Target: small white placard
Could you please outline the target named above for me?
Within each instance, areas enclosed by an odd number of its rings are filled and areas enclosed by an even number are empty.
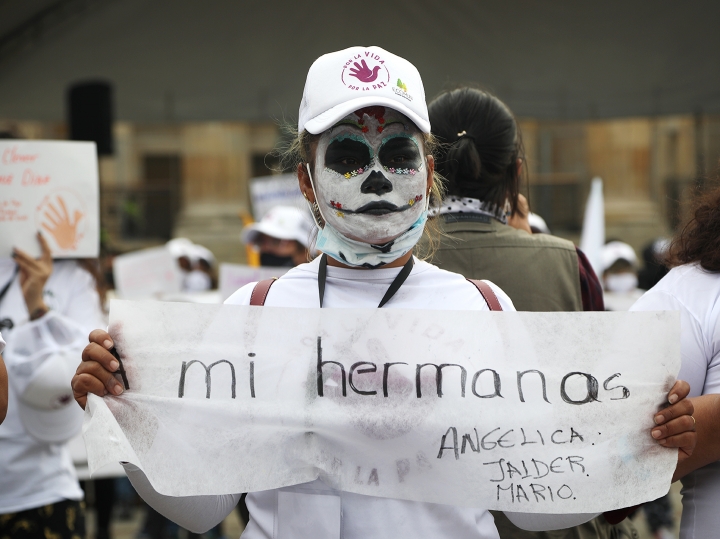
[[[279,205],[295,207],[302,209],[307,207],[299,187],[298,179],[296,174],[284,174],[274,176],[258,177],[250,180],[250,192],[253,210],[253,216],[256,221],[260,221],[267,212],[274,207]]]
[[[157,247],[129,253],[117,256],[113,262],[113,273],[118,296],[127,299],[143,299],[154,298],[159,299],[162,295],[181,292],[183,274],[173,256],[166,247]]]

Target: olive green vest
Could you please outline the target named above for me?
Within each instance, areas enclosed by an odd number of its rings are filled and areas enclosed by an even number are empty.
[[[485,215],[464,213],[450,213],[436,218],[443,232],[438,250],[428,261],[443,269],[462,274],[467,278],[488,280],[496,284],[510,297],[518,311],[583,311],[577,253],[572,242],[546,234],[533,235],[513,228]]]

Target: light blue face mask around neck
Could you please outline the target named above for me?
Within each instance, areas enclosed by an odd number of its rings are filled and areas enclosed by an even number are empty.
[[[319,222],[311,203],[307,201],[314,219],[319,230],[316,240],[316,248],[341,263],[356,267],[373,268],[381,267],[400,258],[412,250],[422,236],[428,215],[428,195],[425,209],[414,223],[402,234],[393,240],[383,245],[375,245],[350,239],[342,234],[328,223],[318,205],[317,209],[324,221],[324,226]],[[309,164],[308,163],[307,172],[314,192],[315,188]]]
[[[326,222],[324,227],[319,231],[316,241],[316,248],[339,262],[352,266],[370,268],[380,267],[394,261],[408,253],[417,243],[421,238],[428,215],[427,209],[421,215],[405,233],[384,245],[380,246],[352,240],[344,236]]]

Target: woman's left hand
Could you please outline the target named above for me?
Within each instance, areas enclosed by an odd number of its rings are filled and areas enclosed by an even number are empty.
[[[13,257],[19,268],[19,276],[22,291],[29,315],[31,320],[39,318],[49,310],[44,301],[44,287],[53,270],[53,263],[51,251],[42,234],[38,232],[37,237],[41,247],[42,253],[40,258],[36,259],[17,248],[13,249]]]
[[[678,448],[678,464],[691,456],[697,443],[697,434],[695,430],[695,422],[692,416],[694,409],[693,403],[686,398],[690,391],[690,386],[686,381],[677,380],[668,394],[669,406],[659,411],[654,417],[655,426],[651,432],[652,437],[659,443],[665,447]]]

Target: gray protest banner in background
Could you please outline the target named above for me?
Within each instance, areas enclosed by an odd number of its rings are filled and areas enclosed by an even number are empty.
[[[677,459],[677,451],[660,447],[650,436],[654,414],[663,403],[680,367],[678,313],[524,313],[508,312],[312,309],[148,303],[113,301],[109,326],[126,369],[129,388],[121,397],[89,398],[84,429],[91,472],[111,462],[128,461],[140,466],[159,493],[176,496],[248,492],[288,486],[320,478],[331,487],[362,494],[511,511],[563,513],[597,512],[634,505],[666,494]]]

